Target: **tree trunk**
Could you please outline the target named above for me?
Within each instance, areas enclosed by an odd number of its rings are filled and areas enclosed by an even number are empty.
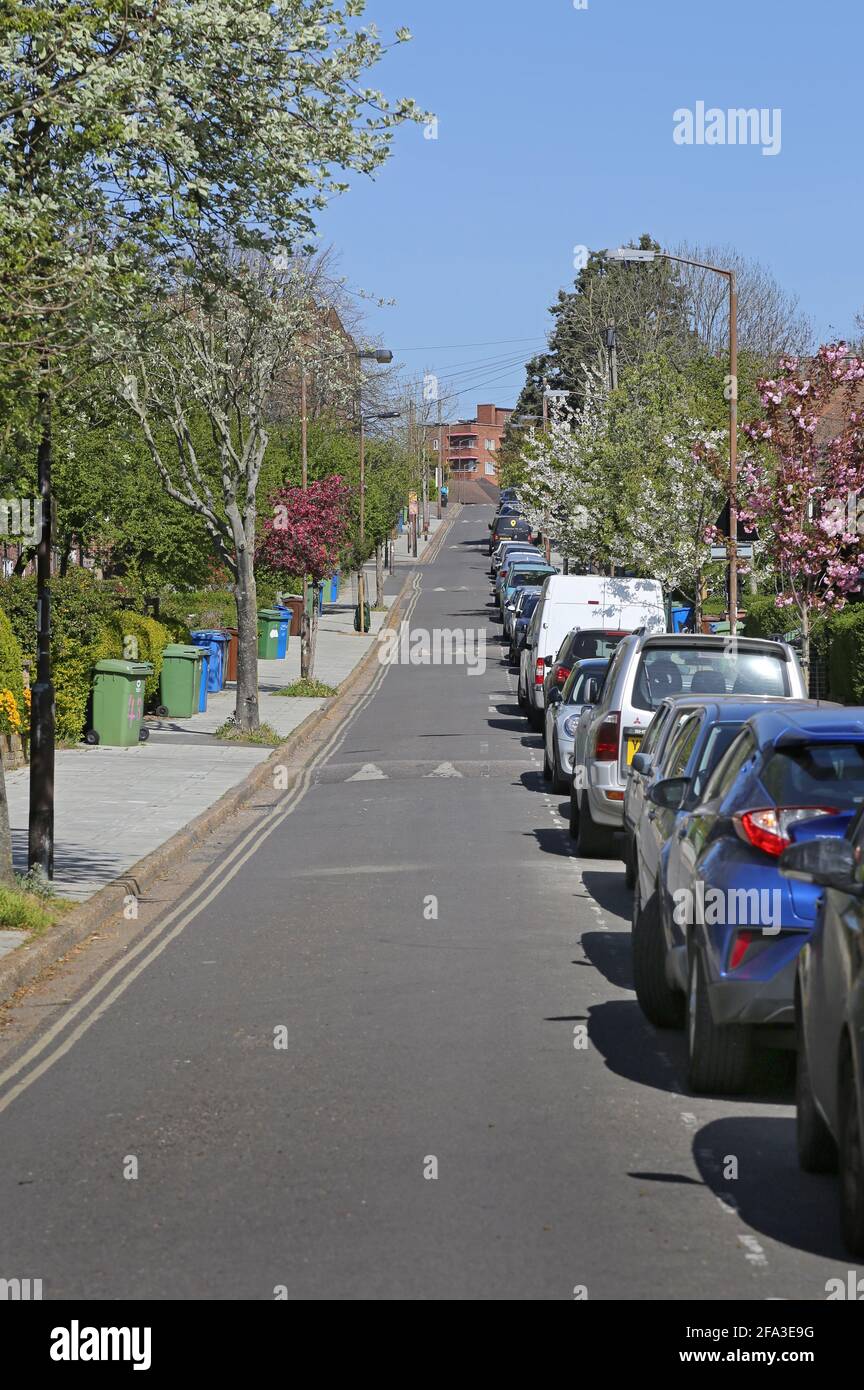
[[[304,588],[304,607],[301,619],[301,664],[300,669],[301,679],[307,679],[311,677],[312,663],[312,620],[305,608],[308,602],[308,583]]]
[[[15,883],[13,867],[12,847],[4,769],[0,758],[0,882],[11,886]]]
[[[801,630],[802,634],[801,655],[801,662],[804,680],[805,691],[809,694],[810,676],[810,648],[811,644],[810,615],[809,607],[802,605],[801,610]]]
[[[312,612],[312,616],[309,625],[309,678],[313,679],[317,644],[318,626],[319,617],[316,591],[316,601],[313,605]]]
[[[384,605],[384,558],[382,546],[380,543],[375,546],[375,560],[376,590],[375,607],[381,609]]]
[[[237,553],[237,581],[235,589],[238,621],[238,646],[235,721],[236,727],[244,732],[254,732],[259,726],[258,675],[257,668],[257,596],[252,553],[245,547]]]

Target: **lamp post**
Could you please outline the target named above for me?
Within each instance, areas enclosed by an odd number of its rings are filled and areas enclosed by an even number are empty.
[[[738,524],[737,493],[737,415],[738,393],[737,296],[736,271],[664,252],[624,247],[605,253],[607,260],[625,264],[651,263],[658,258],[690,266],[723,276],[727,279],[729,290],[729,335],[730,357],[729,400],[729,534],[727,544],[729,567],[729,610],[730,634],[733,638],[737,632],[738,582],[737,532]]]

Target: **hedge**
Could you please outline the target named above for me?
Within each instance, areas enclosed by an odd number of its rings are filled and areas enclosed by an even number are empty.
[[[828,662],[829,691],[831,698],[849,704],[864,705],[864,605],[859,604],[847,608],[831,617],[829,627]]]
[[[151,701],[158,692],[163,647],[172,641],[188,641],[188,628],[181,620],[170,618],[164,623],[119,607],[122,594],[116,587],[104,584],[87,571],[77,569],[62,577],[52,577],[52,671],[55,688],[56,732],[57,742],[76,743],[84,731],[94,662],[104,658],[121,658],[131,650],[125,639],[134,637],[139,659],[153,662],[155,672],[146,682],[146,698]],[[18,643],[35,676],[36,640],[36,577],[0,579],[0,612],[7,616],[12,638]],[[0,623],[0,683],[3,679],[3,643]]]
[[[19,731],[29,726],[29,710],[24,700],[23,661],[21,648],[7,616],[0,610],[0,691],[9,690],[14,698],[20,718]]]

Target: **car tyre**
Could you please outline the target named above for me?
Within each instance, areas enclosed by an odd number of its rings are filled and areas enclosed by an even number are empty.
[[[557,737],[553,737],[552,768],[552,788],[554,793],[561,795],[566,795],[570,789],[570,785],[569,780],[561,773],[558,752]]]
[[[688,994],[686,1004],[688,1059],[688,1083],[692,1091],[701,1094],[739,1094],[745,1089],[750,1075],[752,1055],[752,1035],[747,1027],[740,1025],[717,1026],[713,1020],[708,999],[704,963],[696,942],[691,941],[688,953]]]
[[[851,1057],[847,1054],[840,1076],[839,1095],[840,1123],[839,1154],[841,1224],[844,1241],[850,1253],[856,1256],[864,1255],[864,1148],[861,1119],[856,1090],[854,1071]]]
[[[629,890],[634,890],[636,883],[636,855],[635,838],[629,834],[625,834],[625,847],[624,854],[625,876],[625,885]]]
[[[539,712],[528,703],[527,710],[529,724],[533,731],[540,734],[544,728],[544,716],[542,712]]]
[[[586,796],[583,792],[580,802],[578,816],[578,825],[576,849],[578,854],[585,857],[601,857],[610,852],[612,840],[612,833],[605,827],[598,826],[591,815]]]
[[[670,986],[666,977],[666,946],[661,917],[659,886],[655,888],[648,900],[643,905],[637,881],[634,897],[631,939],[635,992],[642,1011],[651,1023],[660,1028],[682,1028],[684,1021],[686,1001],[681,993]]]
[[[543,777],[544,781],[549,782],[553,781],[553,769],[550,760],[548,746],[544,739],[544,748]]]
[[[796,1082],[795,1081],[797,1148],[799,1164],[805,1172],[818,1173],[836,1172],[838,1164],[838,1152],[837,1145],[815,1103],[805,1041],[799,1013]]]

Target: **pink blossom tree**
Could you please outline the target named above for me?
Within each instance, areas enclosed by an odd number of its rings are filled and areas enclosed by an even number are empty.
[[[333,573],[348,539],[350,523],[350,489],[340,476],[334,475],[321,480],[310,481],[306,490],[296,486],[283,487],[274,492],[270,500],[270,516],[265,520],[258,548],[258,560],[272,570],[286,574],[308,576],[315,586]],[[317,631],[317,604],[313,604],[311,623],[304,620],[301,662],[301,678],[311,678],[313,674]]]
[[[758,531],[759,545],[772,563],[778,582],[777,606],[796,610],[802,633],[802,663],[808,671],[813,617],[820,611],[840,609],[864,582],[864,562],[857,519],[857,496],[864,488],[864,410],[860,385],[864,375],[864,361],[850,353],[846,342],[823,345],[814,359],[781,358],[777,377],[758,383],[764,415],[743,428],[755,448],[741,465],[741,520]]]

